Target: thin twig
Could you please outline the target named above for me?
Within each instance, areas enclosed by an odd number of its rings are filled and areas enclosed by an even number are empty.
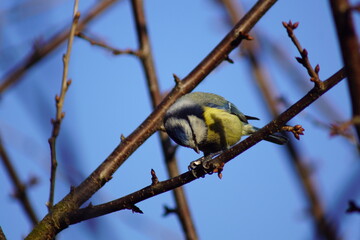
[[[96,217],[102,216],[120,210],[127,209],[127,205],[133,205],[152,197],[189,183],[196,179],[196,177],[200,178],[208,174],[207,171],[216,169],[219,164],[222,163],[221,165],[230,161],[243,152],[253,146],[271,133],[279,130],[281,124],[284,124],[290,120],[315,101],[322,95],[333,87],[343,79],[345,78],[345,73],[343,69],[341,69],[324,82],[324,89],[320,89],[315,87],[301,99],[280,115],[279,117],[272,121],[263,128],[209,162],[209,168],[205,172],[201,165],[195,169],[165,181],[161,181],[154,185],[152,184],[140,190],[118,199],[102,204],[84,208],[71,212],[67,219],[68,222],[63,224],[75,224],[82,221]]]
[[[48,141],[49,141],[51,156],[51,169],[50,184],[49,199],[47,203],[48,211],[50,212],[53,206],[54,200],[55,187],[57,163],[56,148],[56,140],[59,134],[62,121],[65,115],[63,111],[63,106],[65,98],[65,95],[72,80],[68,80],[68,71],[71,51],[75,33],[80,16],[80,12],[78,12],[78,8],[79,0],[75,0],[74,5],[72,25],[70,30],[66,52],[63,56],[63,71],[61,88],[59,97],[58,94],[55,98],[56,106],[56,115],[55,119],[52,119],[53,128],[52,131],[51,136]]]
[[[67,220],[70,213],[77,209],[105,184],[109,181],[116,170],[127,160],[130,155],[156,131],[159,129],[164,115],[167,109],[181,96],[192,90],[213,70],[229,55],[229,53],[241,43],[243,39],[242,33],[248,33],[258,21],[278,0],[259,0],[225,37],[194,69],[184,80],[180,81],[148,117],[144,120],[142,124],[117,146],[104,162],[99,165],[97,169],[88,176],[80,185],[76,187],[58,203],[53,208],[51,213],[47,214],[43,219],[31,232],[27,237],[28,240],[33,239],[51,239],[59,232],[68,226]]]
[[[134,55],[140,57],[140,52],[135,50],[127,49],[123,49],[125,50],[115,48],[101,41],[96,40],[88,36],[84,33],[83,32],[79,32],[75,34],[77,35],[76,36],[87,41],[92,45],[100,47],[109,51],[114,55],[118,55],[125,54]]]
[[[15,188],[15,192],[14,196],[19,200],[27,215],[29,219],[33,225],[37,225],[38,219],[34,210],[30,202],[27,192],[27,184],[22,183],[4,147],[1,138],[0,139],[0,157],[2,160],[6,169],[6,171],[9,175],[9,177],[11,180]]]
[[[352,110],[353,117],[360,116],[360,58],[360,48],[359,39],[357,35],[352,15],[352,8],[348,0],[329,0],[332,10],[333,17],[335,22],[343,60],[348,77],[348,87],[351,98]],[[357,133],[358,141],[360,143],[360,124],[355,127]]]
[[[59,47],[68,37],[70,32],[70,28],[65,28],[65,30],[59,32],[53,36],[47,41],[43,43],[40,47],[34,47],[30,53],[10,70],[1,78],[0,91],[0,95],[3,94],[6,89],[18,82],[25,73],[43,59],[49,54]],[[76,31],[82,31],[87,25],[87,24],[93,20],[111,6],[119,0],[104,0],[99,2],[87,12],[79,23]]]
[[[306,49],[302,48],[302,47],[299,41],[296,36],[295,37],[294,30],[299,26],[299,22],[293,23],[291,21],[287,22],[289,23],[283,22],[283,26],[286,28],[288,35],[298,50],[301,56],[302,57],[296,57],[296,60],[305,67],[310,77],[310,80],[319,86],[320,88],[323,87],[318,74],[320,70],[319,64],[318,66],[317,64],[315,68],[313,68],[308,57],[308,53]]]
[[[160,104],[162,98],[155,70],[155,67],[152,55],[144,12],[142,0],[131,0],[132,4],[136,26],[137,33],[141,57],[142,66],[146,76],[149,91],[151,98],[153,108]],[[183,188],[179,187],[172,192],[174,196],[176,204],[176,212],[187,240],[192,240],[198,239],[195,227]],[[170,179],[179,175],[179,171],[176,158],[173,152],[168,150],[174,149],[169,138],[166,133],[160,131],[159,135],[164,157],[165,162]]]

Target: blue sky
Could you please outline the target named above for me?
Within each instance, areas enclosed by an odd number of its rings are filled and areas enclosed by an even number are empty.
[[[69,74],[72,84],[66,96],[64,110],[66,114],[58,141],[59,172],[55,197],[57,202],[68,193],[70,185],[77,185],[99,165],[119,143],[121,134],[128,135],[152,112],[141,63],[133,56],[116,56],[81,39],[75,39],[70,62]],[[186,185],[185,190],[200,239],[312,239],[313,224],[307,212],[308,207],[298,180],[282,146],[261,142],[226,165],[221,181],[214,174]],[[62,70],[61,56],[66,51],[64,45],[29,71],[21,81],[3,94],[0,104],[0,132],[5,146],[23,181],[35,175],[40,182],[29,190],[30,198],[40,218],[46,213],[45,203],[48,199],[50,154],[47,140],[51,132],[50,120],[55,114],[54,96],[59,93]],[[360,200],[359,192],[354,186],[360,180],[358,155],[354,146],[342,137],[329,137],[329,130],[316,125],[308,119],[314,118],[326,124],[351,119],[351,111],[346,82],[344,81],[330,91],[320,100],[292,120],[290,124],[302,124],[306,132],[296,144],[303,154],[306,162],[313,170],[313,179],[321,196],[325,209],[339,224],[340,232],[344,239],[360,239],[359,215],[348,215],[344,213],[348,199]],[[320,78],[325,79],[342,67],[341,57],[330,9],[327,1],[279,1],[254,28],[265,43],[261,60],[276,85],[277,93],[292,104],[308,92],[312,86],[302,83],[309,81],[306,72],[294,59],[298,54],[281,23],[289,20],[301,22],[296,34],[302,44],[308,51],[312,65],[321,64]],[[174,86],[173,73],[183,78],[210,52],[230,29],[224,20],[224,12],[220,6],[212,1],[154,1],[145,1],[145,9],[157,74],[161,88],[165,92]],[[29,52],[35,40],[46,40],[70,23],[73,1],[59,0],[47,5],[29,1],[4,1],[0,3],[0,52],[0,76],[17,63]],[[170,239],[183,239],[181,228],[175,216],[163,217],[163,205],[174,206],[172,194],[166,193],[138,204],[144,215],[123,211],[69,227],[60,234],[60,239]],[[258,92],[246,59],[240,58],[236,50],[231,53],[234,64],[224,62],[207,77],[195,90],[217,93],[230,100],[244,113],[261,118],[254,125],[261,127],[271,120]],[[113,179],[90,200],[95,205],[126,195],[151,183],[150,169],[155,169],[160,181],[167,178],[157,134],[153,134],[125,163],[115,174]],[[112,46],[123,49],[138,47],[131,8],[129,1],[120,1],[87,27],[87,32],[97,36]],[[4,168],[0,166],[1,202],[0,226],[9,239],[19,239],[32,230],[18,203],[9,196],[13,189]],[[295,64],[297,70],[289,75],[270,49],[270,42],[278,44]],[[177,155],[181,172],[186,171],[189,162],[199,157],[193,150],[179,147]],[[82,14],[97,1],[80,1],[80,10]],[[12,6],[27,2],[31,4],[10,12]],[[331,107],[336,114],[328,115],[323,110],[325,105]],[[242,1],[247,10],[255,1]]]

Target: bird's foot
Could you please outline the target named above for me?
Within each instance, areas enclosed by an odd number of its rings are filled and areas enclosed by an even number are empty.
[[[212,174],[215,172],[222,172],[220,171],[222,170],[218,171],[218,168],[212,169],[210,162],[213,158],[214,157],[221,153],[223,151],[219,151],[221,152],[211,153],[196,160],[192,161],[188,167],[188,170],[191,171],[194,177],[199,178],[200,176],[197,176],[195,169],[200,166],[202,167],[203,171],[207,174]],[[203,175],[201,176],[203,177],[205,176]]]

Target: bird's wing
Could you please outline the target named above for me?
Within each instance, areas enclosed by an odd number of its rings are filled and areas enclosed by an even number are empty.
[[[236,108],[236,106],[230,102],[227,101],[227,102],[223,104],[213,103],[215,102],[210,102],[204,103],[206,106],[214,108],[222,109],[226,111],[239,117],[240,120],[245,123],[248,123],[247,119],[256,119],[258,118],[247,116],[246,116]]]

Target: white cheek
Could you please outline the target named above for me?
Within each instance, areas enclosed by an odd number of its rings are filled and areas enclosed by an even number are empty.
[[[203,120],[193,115],[189,115],[188,118],[190,122],[192,128],[194,132],[197,144],[198,143],[200,143],[206,139],[207,132],[207,128]]]
[[[191,128],[189,124],[186,120],[182,119],[174,118],[170,118],[166,121],[165,126],[166,129],[176,128],[178,127],[183,129],[185,133],[186,137],[186,140],[182,139],[183,144],[192,148],[196,147],[193,139],[193,136]]]

